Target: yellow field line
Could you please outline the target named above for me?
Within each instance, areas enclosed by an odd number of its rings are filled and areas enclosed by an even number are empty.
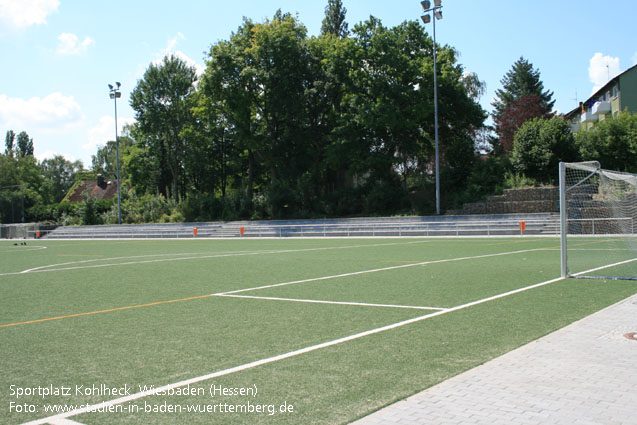
[[[131,309],[154,306],[164,304],[182,302],[211,297],[214,296],[211,294],[204,295],[179,299],[154,302],[150,303],[114,308],[96,311],[73,314],[53,317],[13,323],[5,324],[0,325],[0,328],[10,327],[14,326],[30,324],[63,319],[106,313]]]

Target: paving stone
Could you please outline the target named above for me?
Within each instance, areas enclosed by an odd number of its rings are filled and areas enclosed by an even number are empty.
[[[637,294],[617,304],[429,389],[353,423],[357,425],[387,424],[488,425],[498,424],[603,425],[637,425],[637,342],[622,337],[629,332],[637,332]]]

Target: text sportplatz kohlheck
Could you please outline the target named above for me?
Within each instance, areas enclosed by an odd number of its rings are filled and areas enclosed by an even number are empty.
[[[30,413],[43,413],[50,415],[75,412],[84,413],[210,413],[218,414],[231,413],[264,414],[269,415],[294,413],[294,406],[286,401],[272,404],[261,404],[253,402],[259,392],[257,385],[241,387],[230,387],[216,384],[212,384],[206,387],[189,385],[156,387],[152,385],[141,385],[131,386],[127,384],[119,386],[111,386],[104,384],[90,384],[56,385],[44,385],[28,386],[10,385],[9,390],[10,399],[8,409],[13,414]],[[178,402],[185,397],[209,398],[215,401],[195,404]],[[170,400],[152,403],[142,399],[149,396],[170,397]],[[86,397],[103,399],[97,403],[77,403]],[[78,404],[68,404],[60,403],[65,398]],[[222,399],[234,397],[233,402],[222,402]],[[243,398],[242,402],[234,402],[237,398]],[[124,398],[130,398],[130,400],[117,400]],[[54,400],[53,404],[48,402]],[[41,403],[36,399],[41,399]]]

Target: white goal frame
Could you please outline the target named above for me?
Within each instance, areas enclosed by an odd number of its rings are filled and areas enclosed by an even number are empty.
[[[569,234],[577,234],[595,237],[599,236],[624,238],[631,247],[635,248],[637,224],[637,175],[633,174],[601,169],[599,161],[568,163],[560,162],[559,168],[560,227],[561,275],[564,278],[570,277],[615,280],[637,280],[637,276],[591,276],[572,273],[569,269],[569,257],[568,252]],[[578,207],[580,212],[585,211],[591,212],[599,208],[601,217],[573,217]],[[587,203],[578,204],[578,197],[582,197],[581,193],[586,193],[591,199],[589,207]],[[618,262],[616,265],[629,263],[637,261],[637,249],[634,254],[636,258]],[[577,174],[574,180],[566,177],[568,169]],[[604,266],[597,270],[604,270]]]

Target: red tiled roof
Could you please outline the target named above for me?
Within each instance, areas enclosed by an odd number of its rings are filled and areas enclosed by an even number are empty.
[[[96,180],[89,180],[83,182],[75,188],[72,194],[68,198],[68,202],[81,202],[84,200],[83,193],[89,189],[89,197],[92,199],[115,199],[117,192],[117,181],[106,181],[104,187],[99,187]]]

